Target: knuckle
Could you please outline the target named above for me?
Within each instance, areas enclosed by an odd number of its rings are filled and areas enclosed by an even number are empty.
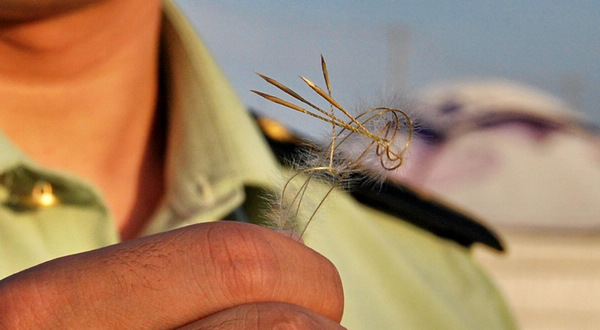
[[[273,294],[273,289],[279,280],[280,270],[281,265],[269,241],[257,231],[233,225],[234,226],[223,226],[209,231],[207,235],[207,246],[209,253],[209,257],[213,265],[214,276],[222,283],[223,294],[229,299],[239,301],[254,299],[261,297],[268,300]]]

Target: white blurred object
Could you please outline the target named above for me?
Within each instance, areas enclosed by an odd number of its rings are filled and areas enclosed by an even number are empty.
[[[421,95],[422,107],[420,114],[436,135],[435,139],[423,140],[415,139],[406,167],[393,175],[395,179],[440,195],[450,202],[483,218],[495,225],[507,225],[523,227],[566,228],[600,228],[600,137],[588,126],[580,115],[555,98],[534,89],[505,81],[499,80],[457,84],[428,90]]]
[[[598,329],[600,322],[600,138],[597,130],[586,123],[585,119],[562,102],[540,91],[503,80],[444,85],[421,93],[422,110],[420,114],[426,126],[421,137],[415,139],[404,167],[393,175],[394,179],[433,194],[485,220],[502,235],[509,253],[499,256],[477,250],[475,255],[496,280],[505,293],[523,329]]]

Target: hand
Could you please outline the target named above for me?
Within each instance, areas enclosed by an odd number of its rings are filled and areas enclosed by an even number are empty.
[[[343,295],[340,279],[334,267],[328,260],[301,244],[275,232],[253,225],[231,222],[216,222],[197,225],[133,240],[96,250],[53,260],[8,277],[0,282],[0,328],[33,328],[37,327],[64,328],[132,328],[142,326],[146,328],[172,328],[187,325],[193,329],[216,324],[255,328],[279,323],[339,327],[343,306]]]

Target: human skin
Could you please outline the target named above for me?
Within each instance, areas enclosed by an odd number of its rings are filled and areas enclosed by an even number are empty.
[[[258,328],[277,324],[301,328],[336,328],[341,317],[343,300],[340,278],[329,261],[303,245],[282,235],[257,226],[223,221],[196,225],[149,237],[137,237],[163,193],[163,131],[156,119],[158,99],[158,40],[160,21],[160,0],[0,0],[0,130],[30,157],[44,166],[71,172],[95,183],[104,195],[124,242],[108,247],[50,261],[4,279],[0,283],[0,328],[130,328],[134,327],[169,328],[186,325],[196,328],[225,324]]]
[[[0,17],[5,21],[20,21],[45,18],[51,16],[56,15],[70,11],[80,9],[88,5],[101,1],[102,0],[2,0],[0,3]]]
[[[328,260],[294,240],[265,228],[247,224],[226,221],[192,226],[111,246],[97,250],[53,260],[9,277],[0,282],[0,329],[62,328],[174,328],[186,325],[194,329],[217,324],[236,325],[228,328],[271,328],[275,325],[296,326],[303,329],[338,329],[343,309],[343,297],[341,283],[335,268]]]

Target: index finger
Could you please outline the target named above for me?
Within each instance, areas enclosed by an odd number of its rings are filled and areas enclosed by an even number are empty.
[[[149,327],[173,327],[185,324],[222,310],[245,303],[273,301],[295,304],[317,312],[336,321],[340,320],[343,307],[343,297],[340,280],[336,270],[328,260],[301,244],[267,229],[247,224],[228,222],[217,222],[192,226],[50,261],[3,280],[0,286],[0,309],[7,315],[35,315],[34,325],[48,325],[57,320],[71,326],[97,324],[109,324],[121,327],[130,327],[142,323]]]

